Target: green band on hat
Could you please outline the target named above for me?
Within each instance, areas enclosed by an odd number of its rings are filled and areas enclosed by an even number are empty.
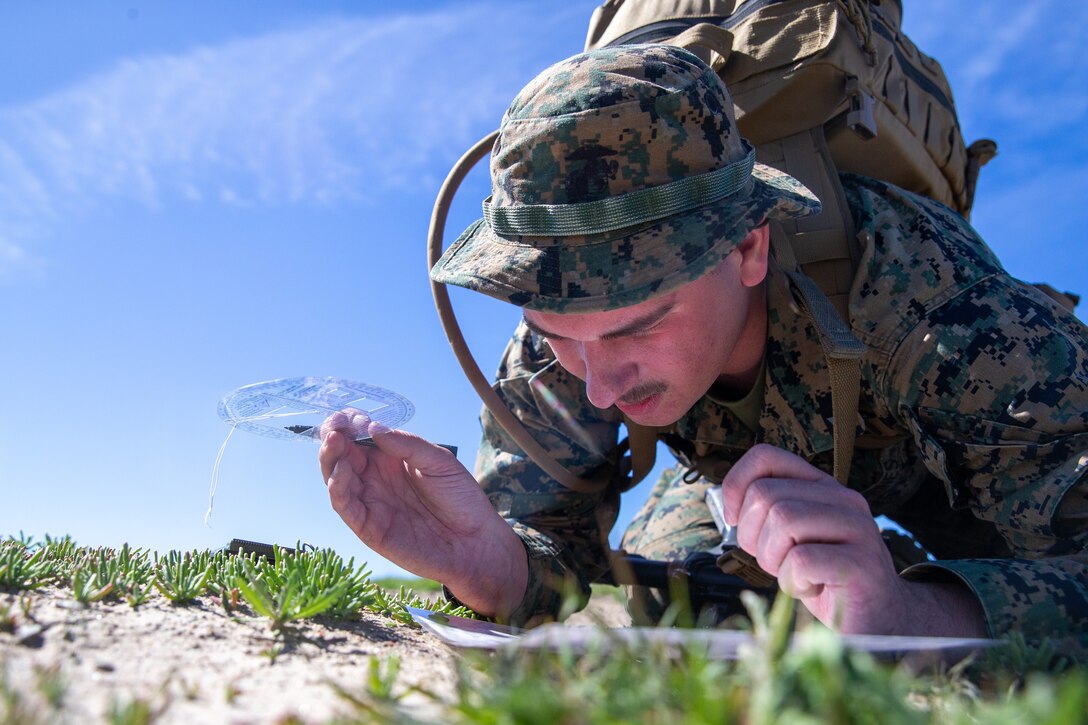
[[[597,234],[656,220],[693,209],[725,198],[745,188],[755,163],[755,151],[751,147],[745,157],[713,171],[664,184],[590,202],[556,205],[491,206],[491,196],[483,202],[484,219],[494,232],[505,236],[575,236]]]

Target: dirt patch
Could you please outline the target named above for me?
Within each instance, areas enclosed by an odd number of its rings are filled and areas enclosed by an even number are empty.
[[[29,593],[31,621],[17,614],[20,626],[14,633],[0,633],[0,666],[10,686],[26,698],[37,691],[42,673],[57,672],[64,686],[63,719],[73,722],[101,721],[114,703],[123,705],[139,699],[163,712],[157,723],[219,722],[242,723],[278,722],[291,715],[307,722],[321,722],[351,712],[350,705],[335,692],[334,683],[351,692],[363,693],[371,658],[387,661],[393,654],[400,658],[399,688],[418,686],[444,696],[453,692],[456,653],[429,634],[364,611],[359,622],[312,620],[299,624],[288,637],[275,637],[264,618],[241,612],[228,614],[209,597],[182,608],[157,597],[134,609],[125,603],[107,602],[83,607],[72,601],[67,591],[54,589]],[[630,621],[617,599],[600,595],[570,622],[622,626]],[[405,699],[425,719],[441,721],[440,711],[433,701],[414,692]],[[19,606],[15,597],[0,594],[0,600]],[[44,702],[38,707],[42,713],[50,712]]]

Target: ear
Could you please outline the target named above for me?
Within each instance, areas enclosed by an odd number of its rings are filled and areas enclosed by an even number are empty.
[[[769,225],[765,222],[748,233],[748,234],[740,243],[737,248],[741,258],[740,267],[740,277],[742,284],[748,287],[754,287],[762,283],[767,274],[768,268],[769,242]]]

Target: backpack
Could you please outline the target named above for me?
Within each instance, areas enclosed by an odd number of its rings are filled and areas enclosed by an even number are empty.
[[[965,148],[949,85],[939,63],[923,53],[901,32],[902,0],[608,0],[592,15],[585,50],[624,43],[668,42],[689,48],[718,72],[732,94],[739,130],[770,163],[782,160],[774,142],[821,127],[836,168],[880,179],[937,200],[969,218],[979,169],[996,153],[996,144],[985,139]]]
[[[585,49],[632,43],[669,43],[689,48],[717,72],[731,92],[739,132],[755,146],[758,160],[792,175],[811,189],[823,202],[822,214],[771,225],[773,250],[821,336],[831,380],[835,443],[834,476],[844,484],[849,473],[860,384],[860,360],[866,349],[849,331],[847,303],[860,256],[860,245],[837,173],[843,170],[873,177],[934,199],[969,218],[979,170],[996,152],[996,143],[983,139],[965,147],[948,82],[938,62],[921,52],[901,31],[902,0],[608,0],[593,13]],[[627,421],[633,473],[644,476],[653,465],[656,430],[643,430]]]

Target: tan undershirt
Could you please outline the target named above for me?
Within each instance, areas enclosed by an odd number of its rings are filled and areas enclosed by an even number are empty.
[[[765,370],[766,359],[764,355],[752,388],[740,398],[730,396],[728,392],[716,384],[705,394],[710,400],[726,408],[736,416],[752,432],[758,431],[760,414],[763,401]]]

